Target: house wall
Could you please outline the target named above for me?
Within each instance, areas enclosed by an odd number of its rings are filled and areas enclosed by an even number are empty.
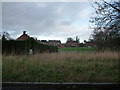
[[[74,43],[68,42],[66,44],[67,47],[78,47],[79,46],[78,43]]]

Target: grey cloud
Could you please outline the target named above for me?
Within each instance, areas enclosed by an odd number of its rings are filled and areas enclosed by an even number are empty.
[[[68,25],[72,24],[72,21],[64,21],[59,24],[61,25]]]
[[[68,26],[72,25],[72,23],[81,18],[78,17],[78,16],[81,11],[85,9],[83,8],[89,7],[89,4],[87,3],[79,2],[81,3],[76,2],[78,3],[72,2],[73,3],[67,2],[68,3],[58,2],[53,2],[47,3],[49,2],[44,3],[26,2],[19,2],[15,3],[11,2],[5,3],[7,2],[3,2],[2,7],[2,18],[3,30],[5,31],[9,31],[13,32],[14,36],[19,34],[24,30],[28,31],[30,35],[49,35],[61,32],[61,31],[56,29],[57,26],[62,25],[68,25]],[[64,34],[64,31],[63,32]]]

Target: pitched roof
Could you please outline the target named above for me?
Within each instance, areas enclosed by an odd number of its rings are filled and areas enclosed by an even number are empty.
[[[65,43],[79,43],[76,41],[68,41]]]
[[[49,40],[49,42],[57,42],[61,43],[61,41],[59,40]]]
[[[47,40],[42,40],[39,42],[47,42]]]
[[[31,37],[25,33],[27,32],[23,31],[23,33],[19,38],[18,36],[17,40],[25,40]]]

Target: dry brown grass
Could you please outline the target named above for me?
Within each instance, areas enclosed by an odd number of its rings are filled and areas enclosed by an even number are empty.
[[[99,53],[46,53],[38,54],[31,56],[25,56],[27,55],[19,56],[4,56],[3,54],[3,81],[30,81],[49,82],[92,82],[117,82],[118,80],[118,53],[116,52],[101,52]]]

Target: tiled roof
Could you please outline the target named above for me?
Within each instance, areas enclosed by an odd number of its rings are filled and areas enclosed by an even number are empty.
[[[41,40],[41,42],[48,42],[45,40]]]
[[[61,41],[59,40],[49,40],[49,42],[60,42],[61,44]]]
[[[31,38],[26,34],[22,34],[21,36],[16,39],[19,40],[25,40],[29,38]]]
[[[67,43],[79,43],[76,41],[67,41]]]

